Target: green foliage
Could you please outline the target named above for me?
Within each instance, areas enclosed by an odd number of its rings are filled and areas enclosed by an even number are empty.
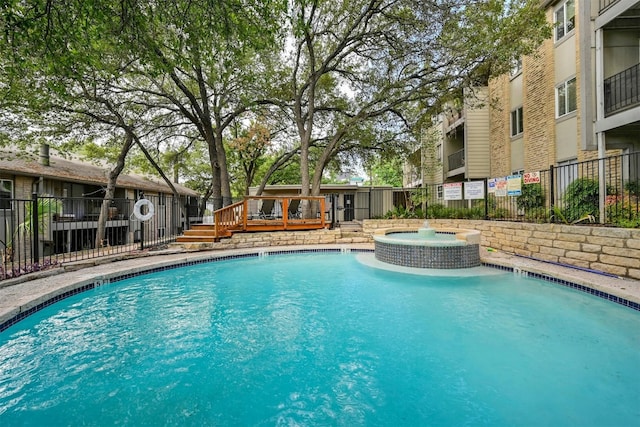
[[[637,181],[628,181],[624,186],[624,188],[629,195],[638,197],[639,195],[640,197],[640,181],[635,180]]]
[[[636,228],[640,227],[640,197],[633,195],[626,195],[624,196],[608,196],[606,199],[605,206],[607,221],[622,227],[629,228]]]
[[[492,210],[490,210],[489,217],[492,219],[507,219],[512,217],[511,212],[506,208],[501,208],[503,207],[499,208],[496,208]]]
[[[415,218],[419,218],[416,212],[412,210],[408,209],[403,206],[397,206],[392,210],[391,210],[385,214],[383,218],[388,219],[400,219]]]
[[[591,215],[597,222],[599,215],[599,184],[597,180],[586,178],[581,178],[575,180],[568,185],[563,196],[563,209],[561,213],[563,222],[572,223],[583,221]],[[557,216],[559,212],[554,212]]]
[[[529,184],[523,185],[521,193],[517,198],[516,203],[518,208],[525,210],[525,216],[527,211],[536,208],[543,207],[545,202],[544,192],[540,183],[536,183],[534,184]]]
[[[545,207],[539,206],[541,207],[535,207],[525,210],[524,216],[524,220],[529,222],[544,223],[549,222],[550,218],[549,211]]]
[[[581,223],[586,222],[592,223],[596,222],[595,216],[590,214],[585,214],[573,220],[570,220],[567,214],[567,209],[562,209],[558,206],[554,206],[550,218],[552,221],[572,225]]]
[[[33,202],[25,202],[24,221],[18,225],[11,239],[6,242],[5,246],[8,248],[12,247],[14,238],[23,239],[27,236],[33,233],[34,226],[37,222],[39,233],[46,230],[54,215],[58,215],[62,213],[62,202],[59,200],[49,195],[43,195],[38,198],[36,218],[33,214]]]
[[[371,185],[381,186],[402,187],[403,185],[403,159],[399,157],[395,157],[388,159],[378,159],[370,170],[372,172]]]

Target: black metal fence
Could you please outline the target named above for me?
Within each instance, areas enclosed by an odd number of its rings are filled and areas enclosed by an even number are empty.
[[[640,228],[640,152],[551,167],[545,170],[527,172],[521,175],[488,178],[471,182],[433,184],[422,188],[394,189],[392,209],[370,201],[383,198],[378,194],[388,189],[373,189],[368,193],[369,201],[360,203],[364,210],[360,216],[364,218],[403,217],[428,218],[457,218],[503,220],[530,222],[548,222],[574,224],[600,223],[612,226],[631,228]]]
[[[0,280],[2,280],[63,263],[159,247],[175,240],[193,219],[193,207],[184,205],[182,201],[169,196],[146,196],[145,201],[126,199],[114,199],[109,202],[104,215],[104,231],[102,238],[98,238],[99,221],[103,198],[59,198],[34,195],[31,199],[0,199],[0,250],[2,257],[0,268]]]

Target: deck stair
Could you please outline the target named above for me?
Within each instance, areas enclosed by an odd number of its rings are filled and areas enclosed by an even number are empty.
[[[216,238],[215,225],[213,224],[193,224],[189,230],[185,230],[183,235],[177,237],[176,240],[177,243],[195,243],[202,242],[200,243],[214,242]]]

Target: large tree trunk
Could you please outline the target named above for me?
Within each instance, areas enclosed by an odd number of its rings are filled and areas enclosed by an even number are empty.
[[[214,142],[212,137],[211,140],[207,140],[212,176],[210,199],[212,203],[214,211],[223,207],[220,169],[219,164],[215,141]]]
[[[218,126],[215,130],[215,137],[214,135],[216,149],[218,157],[218,162],[220,173],[220,189],[222,200],[222,207],[232,204],[232,198],[230,186],[230,182],[227,164],[226,152],[224,148],[223,141],[222,129]]]
[[[95,247],[106,246],[105,242],[106,228],[106,223],[109,213],[109,208],[114,197],[117,178],[124,168],[126,157],[132,146],[133,146],[134,138],[132,133],[127,131],[125,135],[125,141],[120,151],[116,164],[109,172],[107,185],[100,212],[96,233]]]

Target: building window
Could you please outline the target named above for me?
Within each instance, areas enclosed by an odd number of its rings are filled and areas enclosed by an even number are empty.
[[[575,77],[559,85],[556,90],[557,117],[561,117],[574,111],[577,109],[576,92],[576,79]]]
[[[557,188],[559,192],[559,196],[562,197],[568,185],[578,178],[578,165],[576,159],[566,161],[560,162],[559,161],[555,169]]]
[[[574,0],[566,0],[555,12],[554,20],[555,28],[555,37],[556,41],[559,40],[573,30],[575,26],[575,9]]]
[[[522,61],[521,57],[516,59],[512,60],[512,64],[510,73],[511,77],[515,77],[516,76],[522,72]]]
[[[13,190],[14,188],[12,180],[8,180],[0,179],[0,209],[12,209]]]
[[[438,185],[437,188],[437,199],[439,200],[443,199],[443,185]]]
[[[522,134],[524,129],[523,112],[523,108],[519,107],[511,112],[511,136],[513,137]]]
[[[442,159],[442,144],[440,143],[439,142],[436,146],[436,159],[439,161],[443,160]]]

